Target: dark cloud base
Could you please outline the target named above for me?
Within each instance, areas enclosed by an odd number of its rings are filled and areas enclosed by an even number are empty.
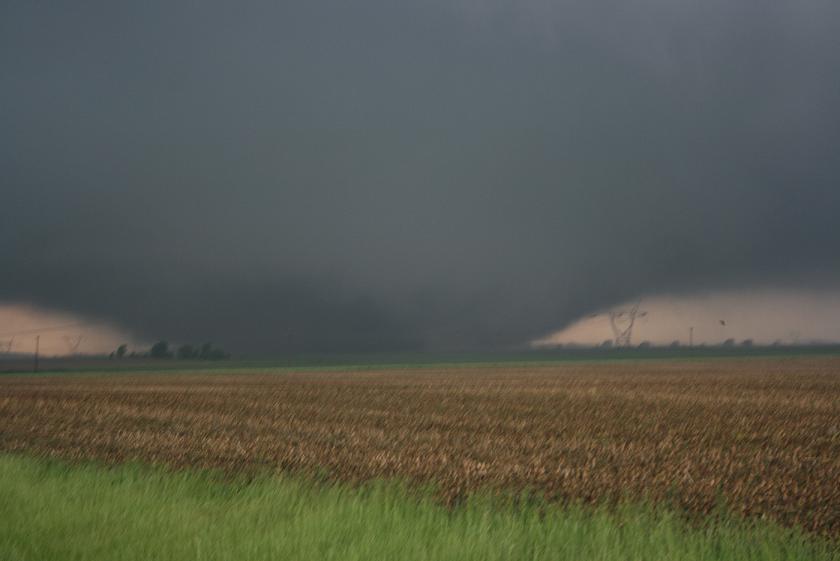
[[[360,3],[248,3],[236,5],[145,2],[127,7],[111,3],[53,6],[9,1],[0,10],[0,258],[0,297],[113,321],[148,339],[215,340],[240,353],[511,348],[558,328],[580,315],[646,293],[761,285],[836,286],[839,272],[840,142],[840,8],[832,2],[716,2],[668,8],[653,0],[637,0],[622,14],[582,2],[563,2],[550,9],[528,1],[510,10],[474,2],[396,4],[366,0]]]

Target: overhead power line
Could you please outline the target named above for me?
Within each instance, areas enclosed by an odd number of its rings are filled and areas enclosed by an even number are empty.
[[[27,329],[29,330],[12,331],[0,333],[0,337],[13,336],[19,336],[44,333],[44,332],[57,331],[77,327],[86,327],[94,324],[77,322],[77,323],[68,324],[39,328]]]

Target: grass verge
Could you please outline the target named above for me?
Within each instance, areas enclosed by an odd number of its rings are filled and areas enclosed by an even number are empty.
[[[838,558],[837,546],[763,521],[747,523],[722,516],[702,527],[689,526],[675,513],[640,505],[628,505],[615,511],[523,503],[517,506],[497,498],[475,497],[453,511],[390,483],[373,483],[361,488],[323,485],[292,478],[264,478],[248,481],[223,481],[211,474],[186,471],[172,472],[133,465],[108,468],[91,465],[75,465],[10,455],[0,455],[0,559],[6,560],[251,560],[496,560],[739,560],[825,560]]]

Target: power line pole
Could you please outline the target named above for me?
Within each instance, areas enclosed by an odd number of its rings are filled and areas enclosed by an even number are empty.
[[[693,338],[694,328],[692,325],[689,329],[689,347],[693,347]]]
[[[36,334],[36,341],[34,361],[34,366],[33,370],[34,372],[38,372],[39,362],[39,346],[40,336]]]

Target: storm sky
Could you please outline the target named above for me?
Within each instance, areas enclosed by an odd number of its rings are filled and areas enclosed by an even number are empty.
[[[0,300],[64,311],[122,326],[144,340],[215,341],[236,352],[472,349],[513,347],[556,330],[587,313],[645,294],[759,288],[826,289],[840,282],[840,4],[834,0],[496,0],[217,2],[40,2],[4,0],[0,16]]]

